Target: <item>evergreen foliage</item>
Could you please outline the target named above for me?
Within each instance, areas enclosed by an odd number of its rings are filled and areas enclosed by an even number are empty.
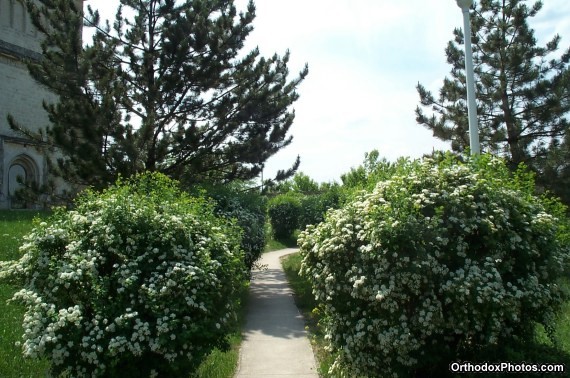
[[[544,188],[547,188],[559,196],[564,203],[570,206],[570,133],[566,133],[563,139],[558,143],[552,143],[547,154],[539,159],[537,159],[536,165],[537,169],[541,174],[536,177],[537,184]]]
[[[234,219],[238,225],[242,230],[242,236],[241,247],[244,252],[244,261],[247,268],[251,270],[254,264],[260,257],[266,245],[266,238],[265,225],[267,210],[267,200],[260,193],[247,187],[245,183],[234,182],[229,185],[219,186],[204,186],[208,196],[216,201],[215,210],[216,214],[229,219]]]
[[[242,53],[245,40],[253,28],[256,7],[250,1],[246,11],[238,13],[232,0],[147,0],[141,1],[121,0],[113,23],[102,24],[98,13],[89,7],[85,15],[74,0],[41,0],[26,2],[34,24],[45,37],[42,43],[43,61],[29,64],[32,77],[58,95],[58,103],[44,104],[52,125],[36,136],[12,118],[10,122],[13,127],[60,150],[63,154],[51,170],[74,183],[105,187],[121,174],[124,178],[141,171],[159,171],[186,184],[204,181],[226,182],[235,179],[249,179],[257,176],[268,158],[291,142],[292,137],[287,135],[294,118],[291,106],[298,98],[296,89],[308,73],[307,66],[292,80],[288,79],[289,51],[282,56],[261,57],[258,49]],[[299,163],[298,158],[292,168],[278,173],[277,180],[293,174]],[[82,44],[82,22],[85,32],[94,31],[92,40]]]
[[[475,2],[471,10],[472,39],[478,115],[481,145],[483,150],[506,158],[512,170],[522,162],[538,173],[538,182],[553,190],[559,195],[569,197],[568,188],[560,185],[561,180],[568,180],[568,164],[559,157],[568,151],[566,140],[569,131],[568,114],[570,107],[570,75],[569,71],[570,49],[558,54],[561,37],[556,35],[542,47],[538,46],[534,32],[527,22],[540,11],[543,2],[537,1],[529,5],[526,0],[482,0]],[[462,151],[469,146],[463,31],[455,28],[454,40],[450,41],[446,49],[447,62],[451,65],[450,77],[445,78],[437,98],[419,83],[417,87],[421,105],[416,108],[417,122],[432,131],[434,136],[445,141],[451,141],[453,151]]]

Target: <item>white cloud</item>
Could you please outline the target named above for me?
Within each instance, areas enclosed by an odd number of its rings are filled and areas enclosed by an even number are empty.
[[[461,23],[460,11],[453,2],[447,8],[440,5],[431,10],[425,1],[396,2],[361,1],[357,2],[340,1],[328,6],[332,2],[318,1],[303,2],[291,1],[259,0],[257,4],[257,17],[250,43],[258,45],[264,55],[290,47],[294,64],[301,68],[304,58],[309,64],[310,74],[299,90],[301,97],[296,104],[296,121],[292,129],[294,142],[268,162],[267,170],[271,172],[284,167],[299,153],[302,159],[301,170],[320,182],[338,179],[341,174],[362,162],[364,153],[376,148],[384,156],[390,159],[408,155],[419,156],[445,146],[431,137],[430,132],[415,124],[414,112],[418,99],[415,89],[417,82],[425,80],[421,77],[422,71],[445,62],[443,50],[454,26],[441,21],[443,16],[452,14]],[[422,16],[430,13],[439,16],[439,20]]]
[[[419,81],[436,94],[449,70],[444,51],[454,28],[463,26],[462,15],[454,0],[406,0],[257,0],[254,30],[246,42],[246,50],[259,46],[262,55],[282,54],[289,48],[291,52],[290,71],[293,76],[309,63],[309,75],[299,88],[300,98],[295,104],[296,120],[291,129],[293,143],[270,159],[266,165],[265,177],[269,177],[278,169],[288,168],[297,155],[301,155],[302,163],[300,169],[318,181],[338,180],[340,175],[363,161],[364,153],[377,148],[381,155],[392,160],[400,156],[418,157],[433,150],[447,148],[445,144],[432,137],[429,131],[416,124],[414,111],[419,102],[415,87]],[[563,0],[549,0],[531,25],[542,43],[556,33],[563,37],[561,46],[564,51],[570,44],[570,2]],[[109,9],[110,0],[87,0],[96,7],[102,3]],[[248,0],[236,0],[237,10],[245,10]]]

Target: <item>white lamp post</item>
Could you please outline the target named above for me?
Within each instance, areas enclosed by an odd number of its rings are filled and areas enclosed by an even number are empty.
[[[465,62],[467,85],[468,116],[469,122],[470,146],[471,154],[479,154],[480,150],[478,128],[474,76],[473,61],[471,41],[471,33],[469,9],[473,3],[473,0],[456,0],[458,6],[462,9],[464,25],[465,55]]]

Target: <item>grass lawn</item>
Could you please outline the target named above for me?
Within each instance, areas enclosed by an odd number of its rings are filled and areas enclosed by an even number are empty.
[[[22,306],[12,303],[6,303],[16,291],[15,287],[0,283],[0,377],[5,378],[28,377],[48,377],[49,362],[45,360],[23,359],[20,347],[16,346],[16,342],[21,340],[24,310]],[[32,230],[34,217],[45,218],[50,214],[43,212],[19,211],[6,211],[0,210],[0,261],[14,260],[20,257],[18,249],[24,236]],[[240,313],[240,321],[234,332],[230,336],[230,351],[224,352],[215,349],[195,373],[190,375],[193,378],[229,378],[233,376],[237,365],[241,340],[241,326],[245,317],[245,310]],[[248,294],[247,287],[244,287],[242,299],[244,309]]]
[[[285,239],[281,239],[277,240],[273,238],[270,224],[267,221],[266,228],[266,232],[267,238],[265,247],[264,252],[269,252],[283,249],[288,248],[298,248],[297,241],[298,237],[301,231],[296,229],[291,237]]]
[[[242,304],[238,325],[229,338],[230,344],[230,349],[224,352],[217,349],[215,349],[201,365],[196,373],[191,375],[192,378],[229,378],[233,377],[236,370],[239,358],[239,348],[241,344],[242,338],[241,330],[245,320],[247,304],[248,292],[248,286],[244,288],[242,295]]]
[[[20,347],[15,346],[16,342],[21,340],[24,310],[22,306],[6,302],[15,293],[16,289],[10,285],[0,284],[0,377],[35,377],[46,376],[50,364],[45,360],[33,360],[23,358]],[[19,258],[19,248],[23,236],[32,230],[32,219],[37,216],[45,218],[48,214],[29,211],[0,211],[0,261],[13,260]]]
[[[282,264],[288,280],[295,294],[295,302],[305,318],[318,365],[319,374],[323,377],[331,377],[327,372],[334,361],[334,357],[325,349],[326,343],[324,339],[323,327],[319,324],[322,314],[316,309],[317,304],[313,296],[310,283],[298,274],[301,265],[302,259],[299,253],[283,256]],[[570,303],[566,303],[558,317],[555,331],[558,347],[554,347],[547,337],[542,326],[538,328],[537,336],[539,343],[531,352],[527,351],[526,356],[532,358],[532,362],[561,363],[565,365],[567,374],[570,368]]]

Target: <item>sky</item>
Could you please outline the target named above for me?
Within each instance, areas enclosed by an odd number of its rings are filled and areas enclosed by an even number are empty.
[[[302,160],[299,170],[318,182],[340,181],[340,176],[363,162],[365,153],[377,148],[381,157],[393,161],[402,156],[417,158],[434,150],[449,149],[449,144],[435,139],[429,130],[416,123],[414,112],[420,101],[415,87],[419,82],[436,95],[450,69],[443,50],[452,38],[454,28],[463,26],[462,12],[454,0],[256,0],[256,18],[253,23],[254,29],[246,41],[244,52],[259,46],[261,56],[283,55],[288,49],[291,55],[289,66],[291,78],[295,77],[307,63],[310,73],[298,88],[299,98],[294,104],[295,120],[290,130],[293,140],[291,144],[277,153],[265,163],[264,178],[272,177],[278,169],[289,169],[298,154]],[[530,27],[535,30],[539,45],[543,45],[557,33],[562,37],[561,50],[567,49],[570,44],[570,0],[543,0],[544,7],[535,18],[529,20]],[[88,0],[84,2],[101,11],[104,17],[112,17],[118,0]],[[245,11],[248,0],[235,0],[236,9]]]

